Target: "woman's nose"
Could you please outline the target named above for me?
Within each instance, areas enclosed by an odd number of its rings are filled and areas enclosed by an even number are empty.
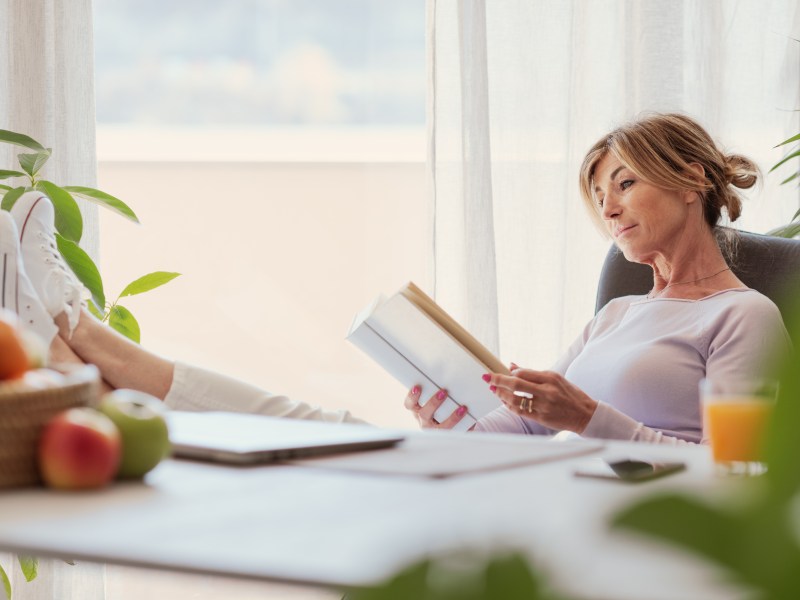
[[[605,219],[612,219],[618,217],[621,212],[621,206],[613,194],[607,194],[604,199],[601,211],[601,216]]]

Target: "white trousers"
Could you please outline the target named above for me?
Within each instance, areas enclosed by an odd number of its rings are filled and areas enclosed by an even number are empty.
[[[218,373],[179,362],[175,362],[173,380],[164,402],[170,409],[186,411],[223,411],[260,414],[270,416],[313,420],[337,423],[353,423],[364,424],[364,421],[353,416],[347,410],[327,410],[301,402],[292,400],[285,396],[272,394],[258,387]]]

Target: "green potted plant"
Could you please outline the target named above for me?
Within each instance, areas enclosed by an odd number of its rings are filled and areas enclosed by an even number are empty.
[[[791,144],[794,144],[783,158],[770,169],[770,173],[793,160],[800,158],[800,133],[795,135],[775,146],[777,148]],[[792,218],[789,223],[778,227],[768,232],[769,235],[790,238],[797,237],[800,233],[800,208]],[[781,185],[786,184],[800,177],[800,167],[795,167],[794,172],[782,181]]]
[[[113,302],[107,302],[101,275],[96,265],[89,256],[79,245],[83,232],[83,221],[75,196],[112,211],[134,222],[140,222],[132,209],[120,199],[100,190],[83,186],[62,186],[41,178],[39,174],[53,152],[27,135],[0,129],[0,141],[32,151],[18,154],[19,169],[0,169],[0,181],[23,180],[15,186],[0,184],[0,209],[9,210],[20,196],[28,191],[35,190],[46,194],[54,205],[56,234],[58,249],[65,260],[92,295],[87,307],[97,317],[130,339],[140,342],[140,325],[129,309],[118,303],[120,298],[143,293],[165,284],[177,277],[178,273],[162,271],[153,272],[136,279],[127,285]]]

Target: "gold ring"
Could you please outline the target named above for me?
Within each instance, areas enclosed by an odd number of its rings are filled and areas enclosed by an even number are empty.
[[[524,397],[520,402],[519,406],[521,411],[524,411],[530,414],[533,412],[534,403],[532,398]]]

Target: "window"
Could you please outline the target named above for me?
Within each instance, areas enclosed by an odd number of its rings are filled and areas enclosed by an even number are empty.
[[[391,4],[380,0],[234,0],[223,3],[206,1],[98,0],[94,2],[99,186],[129,203],[144,224],[138,228],[112,215],[101,214],[101,265],[110,299],[131,279],[154,270],[175,270],[184,275],[160,290],[122,301],[141,321],[143,345],[172,358],[197,363],[250,381],[269,390],[333,408],[346,407],[377,424],[410,424],[400,405],[404,391],[379,368],[343,339],[354,313],[380,292],[391,292],[409,280],[424,283],[426,265],[424,0]]]

